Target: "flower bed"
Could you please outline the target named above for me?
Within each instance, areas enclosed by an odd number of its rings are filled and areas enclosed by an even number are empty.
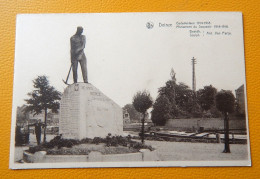
[[[93,139],[88,139],[88,138],[80,140],[67,139],[63,139],[59,136],[57,136],[49,142],[43,144],[38,146],[31,147],[26,151],[33,154],[39,151],[46,151],[48,156],[49,155],[87,155],[92,151],[97,151],[105,155],[108,154],[116,154],[133,153],[137,152],[141,149],[149,149],[150,151],[155,150],[150,146],[148,146],[136,141],[131,140],[131,136],[124,137],[120,136],[111,136],[110,134],[105,138],[96,137]]]
[[[113,136],[109,135],[105,138],[97,138],[91,139],[75,140],[63,139],[59,136],[56,137],[49,142],[41,145],[40,146],[30,147],[29,150],[24,151],[24,161],[31,163],[43,163],[66,162],[98,162],[125,161],[154,161],[158,160],[156,152],[151,146],[145,145],[139,142],[131,140],[131,137]]]
[[[87,155],[92,151],[97,151],[104,155],[113,154],[119,154],[134,153],[139,152],[139,150],[132,148],[125,147],[121,146],[115,147],[106,147],[105,145],[99,144],[98,145],[94,144],[78,144],[80,145],[76,145],[70,148],[66,148],[64,147],[60,149],[56,148],[51,149],[47,149],[47,155]]]

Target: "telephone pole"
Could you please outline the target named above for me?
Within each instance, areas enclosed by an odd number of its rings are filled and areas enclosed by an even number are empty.
[[[196,84],[195,69],[196,60],[194,57],[191,59],[192,65],[192,89],[195,93],[196,91]]]

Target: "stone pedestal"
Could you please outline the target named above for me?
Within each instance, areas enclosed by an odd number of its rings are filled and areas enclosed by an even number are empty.
[[[123,135],[123,117],[122,108],[113,101],[106,96],[95,87],[88,83],[76,83],[71,85],[70,85],[65,89],[61,99],[60,110],[59,133],[63,135],[61,136],[66,139],[78,139],[100,137],[105,137],[109,132],[113,135]]]

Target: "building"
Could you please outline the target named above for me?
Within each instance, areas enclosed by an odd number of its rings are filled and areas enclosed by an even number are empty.
[[[44,116],[44,112],[43,112],[39,114],[34,115],[34,113],[30,112],[28,112],[27,116],[29,117],[27,118],[30,125],[31,124],[35,123],[39,120],[42,122],[44,122],[45,117]]]
[[[126,108],[124,111],[123,109],[123,125],[131,123],[130,116]]]
[[[58,113],[54,113],[50,111],[48,114],[47,122],[48,121],[49,121],[49,125],[51,126],[55,126],[58,127],[59,125],[59,121],[60,115],[58,110]]]
[[[237,89],[235,90],[236,96],[236,101],[238,105],[237,112],[240,114],[245,114],[245,99],[244,88],[244,84],[242,85]]]
[[[143,118],[143,114],[139,113],[136,114],[137,118],[133,118],[127,110],[128,109],[123,109],[123,124],[137,123],[141,123]],[[149,114],[147,111],[145,117],[145,122],[148,123],[152,123],[151,119],[149,118]]]
[[[45,121],[44,111],[43,110],[42,113],[34,115],[34,113],[30,112],[25,112],[26,105],[24,105],[20,107],[17,107],[16,117],[17,119],[16,123],[18,126],[22,126],[30,124],[33,124],[36,123],[39,119],[43,124]],[[47,125],[50,126],[58,126],[59,122],[59,112],[57,113],[52,113],[50,110],[47,115]]]
[[[24,104],[23,106],[19,107],[18,105],[16,112],[16,120],[17,118],[16,123],[17,126],[21,126],[21,127],[25,125],[26,123],[27,125],[27,117],[24,111],[26,107]]]

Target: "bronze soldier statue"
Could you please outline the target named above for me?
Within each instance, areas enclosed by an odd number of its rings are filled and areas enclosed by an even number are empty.
[[[78,62],[80,63],[82,72],[83,79],[85,83],[88,83],[87,68],[87,60],[84,51],[86,40],[86,38],[83,34],[82,36],[83,30],[83,28],[81,27],[77,27],[77,30],[75,35],[74,35],[70,38],[71,50],[71,64],[73,73],[73,77],[74,83],[77,83],[77,78],[78,78],[77,74]]]

